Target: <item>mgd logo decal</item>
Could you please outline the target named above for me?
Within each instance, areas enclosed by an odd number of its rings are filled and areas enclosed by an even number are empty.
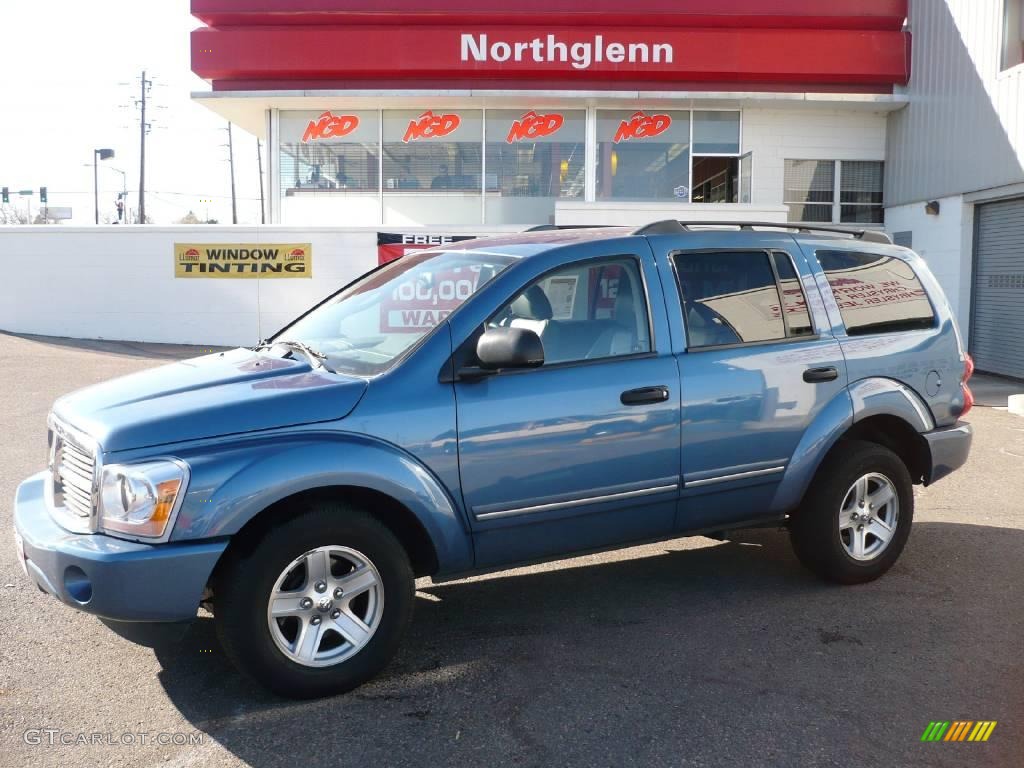
[[[438,138],[451,134],[459,127],[461,120],[457,114],[444,114],[436,115],[429,109],[418,118],[410,122],[403,138],[404,143],[416,140]]]
[[[322,139],[339,138],[351,133],[359,126],[359,118],[354,115],[335,115],[329,111],[324,111],[316,121],[310,121],[302,138],[303,143]]]
[[[613,140],[613,143],[634,139],[644,139],[656,136],[664,132],[671,126],[672,118],[667,114],[660,114],[648,115],[642,111],[637,111],[627,120],[622,120]]]
[[[557,132],[564,125],[564,116],[555,113],[540,115],[532,110],[513,122],[505,141],[510,144],[521,140],[550,136]]]

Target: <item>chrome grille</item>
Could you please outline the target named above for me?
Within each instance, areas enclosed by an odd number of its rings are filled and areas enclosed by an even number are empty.
[[[69,520],[90,527],[94,512],[94,499],[96,483],[96,461],[94,449],[89,447],[89,440],[54,420],[51,425],[50,446],[50,468],[53,484],[52,488],[55,511],[63,513]]]

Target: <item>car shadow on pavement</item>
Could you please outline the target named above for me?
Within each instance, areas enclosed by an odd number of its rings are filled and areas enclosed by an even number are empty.
[[[767,765],[961,765],[967,745],[921,744],[920,735],[931,719],[989,719],[1001,722],[989,743],[976,746],[986,765],[1021,765],[1024,716],[1024,673],[1020,664],[1024,530],[925,521],[917,524],[903,557],[886,577],[869,585],[841,587],[820,582],[799,568],[784,534],[771,530],[741,531],[725,543],[691,539],[705,546],[683,549],[682,539],[645,549],[646,558],[628,550],[612,559],[581,558],[556,568],[420,587],[414,619],[398,656],[377,679],[343,697],[300,703],[271,696],[235,672],[220,652],[210,618],[198,619],[180,644],[158,650],[166,694],[189,721],[247,763],[258,766],[312,761],[335,753],[339,765]]]

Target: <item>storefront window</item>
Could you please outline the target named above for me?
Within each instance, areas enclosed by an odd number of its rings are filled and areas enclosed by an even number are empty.
[[[802,160],[785,160],[784,201],[789,207],[788,221],[802,222],[882,224],[884,220],[883,195],[883,163],[879,161],[862,161]]]
[[[723,154],[738,155],[740,148],[740,113],[735,111],[694,111],[693,116],[694,123],[693,130],[693,151],[695,155],[706,154]]]
[[[383,202],[385,223],[416,225],[443,222],[450,224],[478,224],[481,220],[481,190],[482,110],[399,110],[383,112]]]
[[[553,222],[555,200],[559,198],[582,198],[584,193],[585,129],[586,111],[488,110],[486,114],[486,221],[490,224],[544,224]]]
[[[315,220],[356,224],[379,219],[378,187],[379,115],[377,111],[330,110],[323,112],[305,111],[281,112],[280,178],[282,203],[288,221],[299,223]]]
[[[597,197],[625,200],[689,199],[690,169],[690,113],[686,111],[668,111],[602,110],[597,112],[598,159],[597,164]]]
[[[348,110],[341,107],[326,111],[280,111],[280,145],[277,153],[281,220],[297,224],[365,225],[378,223],[407,226],[456,225],[532,225],[554,223],[557,200],[584,200],[593,162],[596,199],[730,204],[750,201],[751,154],[741,156],[741,124],[739,110],[595,110],[591,126],[586,109],[464,109]],[[842,216],[875,216],[874,191],[844,186]],[[838,186],[834,191],[835,215],[840,215]],[[588,142],[591,129],[596,133],[596,145]]]
[[[880,224],[884,219],[884,210],[882,205],[883,185],[883,163],[875,161],[841,161],[840,166],[840,199],[841,207],[840,222],[845,223],[857,223]]]
[[[805,222],[832,222],[835,181],[835,161],[807,160],[785,160],[784,183],[784,202],[789,208],[788,221]]]
[[[740,203],[740,113],[735,111],[693,111],[693,146],[691,203]]]

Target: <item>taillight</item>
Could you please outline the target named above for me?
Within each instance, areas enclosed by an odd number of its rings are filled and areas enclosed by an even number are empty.
[[[975,367],[973,359],[970,354],[965,353],[964,358],[964,369],[961,381],[961,387],[963,391],[964,403],[960,416],[962,417],[970,411],[974,404],[974,397],[967,383],[974,373]]]

